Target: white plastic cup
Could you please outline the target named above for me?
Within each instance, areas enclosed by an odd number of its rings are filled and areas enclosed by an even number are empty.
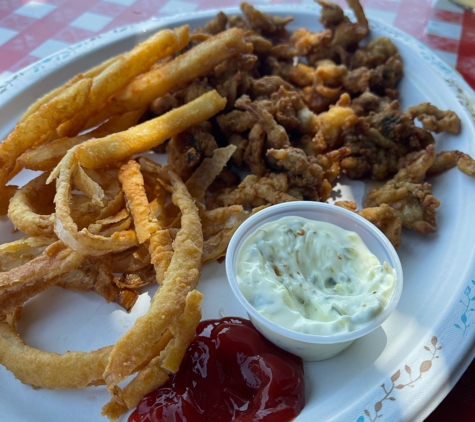
[[[403,276],[402,267],[396,251],[385,235],[374,225],[357,214],[340,207],[325,203],[305,201],[296,201],[271,206],[260,211],[246,220],[237,230],[229,243],[226,256],[226,273],[232,290],[236,297],[245,309],[250,320],[261,334],[278,346],[298,356],[307,361],[316,361],[331,358],[345,349],[355,340],[368,334],[380,326],[395,309],[401,296],[403,285]],[[387,306],[378,316],[367,324],[353,331],[345,333],[337,333],[333,335],[315,335],[302,333],[285,328],[273,322],[262,315],[250,304],[240,291],[236,276],[237,260],[240,248],[249,235],[263,225],[287,216],[295,216],[330,223],[358,234],[371,252],[376,256],[382,264],[385,260],[396,272],[396,286]]]

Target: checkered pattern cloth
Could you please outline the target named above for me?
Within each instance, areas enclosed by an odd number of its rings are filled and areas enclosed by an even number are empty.
[[[75,43],[109,30],[152,17],[168,16],[179,13],[238,5],[241,0],[32,0],[0,0],[0,81],[4,80],[20,69]],[[475,88],[475,15],[468,12],[446,0],[362,0],[363,7],[374,16],[410,34],[430,47],[460,72],[471,86]],[[314,4],[313,0],[253,0],[256,5],[281,3]],[[343,0],[337,0],[343,6],[347,6]]]

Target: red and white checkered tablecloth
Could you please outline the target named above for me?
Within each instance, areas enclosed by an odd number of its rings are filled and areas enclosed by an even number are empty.
[[[0,0],[0,84],[17,71],[66,47],[115,28],[154,17],[170,16],[179,13],[239,5],[239,0],[21,0]],[[363,7],[374,16],[408,33],[434,50],[443,59],[460,72],[467,82],[475,89],[475,15],[455,5],[448,0],[362,0]],[[450,394],[427,420],[427,422],[467,422],[475,420],[475,362],[470,367]],[[248,0],[257,6],[261,5],[286,3],[313,4],[313,0]],[[336,0],[341,6],[346,6],[345,0]]]
[[[0,0],[0,81],[7,79],[11,74],[61,49],[98,34],[124,25],[144,20],[153,16],[157,17],[192,11],[239,5],[240,0],[32,0]],[[457,69],[471,86],[475,88],[475,15],[468,12],[446,0],[362,0],[365,9],[386,22],[410,34],[433,49],[447,62]],[[292,3],[313,4],[313,0],[255,0],[254,4]],[[336,0],[340,4],[345,5],[344,0]]]

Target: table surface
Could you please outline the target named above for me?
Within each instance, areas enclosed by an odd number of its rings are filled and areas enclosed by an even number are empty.
[[[35,0],[0,0],[0,85],[21,69],[62,49],[99,34],[121,26],[141,21],[153,17],[161,17],[191,11],[237,6],[240,0]],[[462,75],[471,87],[475,89],[475,14],[466,11],[447,0],[362,0],[363,7],[374,16],[408,33],[431,48]],[[431,422],[469,422],[474,420],[475,408],[475,361],[468,369],[451,392],[426,421]],[[313,0],[248,0],[255,5],[291,3],[314,5]],[[343,0],[336,0],[343,6],[347,6]]]

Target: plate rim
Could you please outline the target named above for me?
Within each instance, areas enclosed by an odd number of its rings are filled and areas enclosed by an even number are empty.
[[[115,28],[89,38],[62,49],[19,70],[0,83],[0,103],[4,94],[16,86],[16,81],[20,81],[23,77],[33,76],[40,71],[50,71],[59,64],[63,64],[62,60],[73,59],[76,54],[78,58],[82,53],[88,53],[112,41],[111,38],[116,37],[116,40],[141,32],[156,30],[187,18],[197,19],[201,17],[212,16],[221,10],[225,13],[240,13],[239,7],[231,6],[231,7],[213,8],[185,13],[178,13],[170,16],[152,17],[144,20]],[[475,91],[465,80],[459,72],[448,64],[431,49],[416,38],[393,26],[385,23],[378,17],[372,15],[371,10],[365,12],[369,22],[370,29],[379,26],[389,29],[394,35],[417,48],[418,54],[434,65],[439,73],[451,86],[455,84],[457,88],[466,92],[472,109],[471,114],[475,113]],[[291,14],[296,11],[307,11],[318,14],[322,7],[316,3],[311,5],[297,4],[257,5],[258,9],[267,12],[286,13]],[[345,14],[354,19],[354,14],[350,9],[344,8]],[[57,64],[55,60],[62,62]]]
[[[225,7],[208,9],[190,13],[183,13],[165,17],[153,17],[147,20],[123,26],[111,30],[65,48],[18,71],[5,80],[0,86],[0,107],[4,106],[9,100],[28,88],[34,82],[55,69],[66,65],[71,61],[78,59],[113,42],[119,42],[129,37],[148,31],[156,31],[164,27],[168,27],[185,19],[190,20],[214,16],[219,10],[229,14],[241,12],[238,7]],[[383,28],[404,42],[414,47],[417,54],[424,60],[434,66],[433,68],[447,84],[465,110],[475,119],[475,92],[457,71],[444,62],[435,52],[410,35],[394,27],[383,22],[367,13],[371,29]],[[423,420],[432,412],[448,393],[439,387],[447,386],[451,389],[455,384],[475,357],[475,338],[472,338],[471,344],[465,341],[464,353],[457,365],[450,368],[451,377],[438,384],[437,394],[432,396],[433,400],[417,407],[411,416],[416,420]],[[297,5],[258,5],[259,10],[266,12],[283,13],[310,12],[317,15],[322,7],[316,5],[312,7]],[[375,392],[380,390],[380,385],[376,387],[353,402],[361,406],[361,411],[356,412],[352,410],[343,412],[347,416],[351,413],[356,422],[362,422],[366,420],[362,415],[364,403],[369,403]],[[472,282],[475,286],[474,263],[470,266]],[[458,289],[461,297],[467,288],[461,282]],[[442,324],[432,326],[432,331],[443,330]],[[414,356],[416,352],[412,351],[407,356]],[[386,412],[385,416],[390,416],[390,412]]]

